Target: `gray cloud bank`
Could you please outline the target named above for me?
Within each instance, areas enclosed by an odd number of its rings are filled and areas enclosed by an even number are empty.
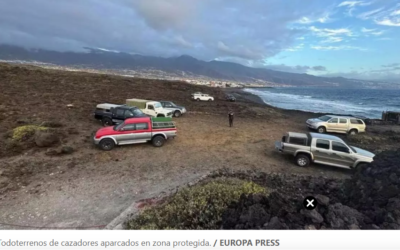
[[[220,57],[229,57],[241,60],[261,60],[275,55],[287,47],[292,45],[296,36],[305,31],[288,28],[287,25],[318,9],[322,12],[324,4],[317,0],[309,0],[306,5],[302,0],[248,0],[244,1],[238,0],[104,0],[81,0],[77,1],[65,0],[15,0],[11,1],[0,1],[0,42],[28,47],[35,47],[65,51],[71,50],[78,51],[85,46],[89,46],[142,54],[161,56],[174,56],[184,54],[188,54],[204,60],[210,60]]]

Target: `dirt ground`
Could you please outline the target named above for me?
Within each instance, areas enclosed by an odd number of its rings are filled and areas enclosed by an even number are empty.
[[[314,165],[307,168],[297,168],[292,158],[283,156],[274,151],[274,141],[279,140],[286,131],[307,132],[304,122],[315,114],[281,110],[262,105],[256,97],[232,89],[238,100],[235,104],[224,101],[224,92],[220,89],[189,85],[184,83],[141,79],[84,73],[48,70],[27,66],[13,66],[0,63],[0,137],[2,142],[0,146],[0,229],[24,229],[45,227],[70,228],[102,227],[110,222],[136,200],[140,200],[188,182],[213,170],[224,168],[304,175],[334,178],[349,178],[349,171],[331,167]],[[102,126],[92,116],[96,104],[106,102],[123,104],[126,98],[138,98],[158,100],[169,100],[186,107],[189,112],[181,118],[174,118],[178,128],[178,137],[159,148],[144,144],[118,147],[110,152],[104,152],[94,147],[91,142],[91,134]],[[11,130],[23,124],[40,124],[46,121],[54,121],[62,125],[59,129],[64,135],[54,147],[69,146],[75,150],[72,154],[57,156],[46,155],[48,148],[20,146],[10,147],[7,137]],[[392,139],[393,134],[377,129],[352,141],[356,145],[366,145],[376,151],[395,147],[399,141]],[[215,102],[194,102],[190,100],[190,94],[197,91],[205,92],[217,97]],[[227,114],[230,109],[235,112],[234,128],[229,128]],[[67,104],[73,104],[74,108],[68,108]]]

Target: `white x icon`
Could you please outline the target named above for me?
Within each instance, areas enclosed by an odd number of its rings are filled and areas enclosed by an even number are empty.
[[[311,200],[311,201],[307,199],[307,207],[312,206],[310,207],[314,207],[314,203],[313,205],[314,200]]]

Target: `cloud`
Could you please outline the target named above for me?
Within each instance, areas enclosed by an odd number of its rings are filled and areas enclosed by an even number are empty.
[[[393,6],[393,4],[390,8],[389,5],[364,12],[357,15],[358,18],[363,20],[367,20],[372,19],[375,23],[376,24],[386,26],[391,26],[396,27],[400,26],[400,4],[398,4]],[[396,1],[390,1],[394,3]]]
[[[394,16],[400,15],[400,9],[394,11],[389,15]]]
[[[63,0],[52,1],[44,0],[19,0],[12,4],[6,1],[0,1],[0,42],[32,48],[40,48],[63,51],[84,51],[82,47],[92,47],[166,57],[181,54],[187,54],[205,60],[221,57],[232,57],[245,60],[257,60],[274,56],[280,52],[295,47],[296,38],[308,32],[290,25],[303,17],[314,17],[322,23],[329,19],[326,3],[316,0],[309,0],[306,5],[302,0],[293,0],[289,6],[278,0],[261,1],[255,0],[244,1],[238,0],[225,1],[221,0],[113,0],[81,0],[77,1]]]
[[[196,7],[198,4],[198,0],[193,0],[189,1],[183,0],[171,0],[167,1],[163,0],[152,0],[150,5],[148,0],[137,0],[132,2],[132,4],[139,15],[144,18],[144,21],[151,27],[157,30],[165,30],[169,29],[182,28],[186,23],[186,21],[196,14]]]
[[[185,47],[192,48],[194,45],[191,43],[187,41],[180,35],[179,35],[174,38],[175,44]]]
[[[296,46],[290,47],[284,50],[292,52],[302,50],[304,48],[304,44],[302,44],[304,43],[300,44]]]
[[[318,36],[322,37],[337,36],[343,35],[344,36],[352,36],[352,31],[348,29],[344,28],[336,29],[326,29],[328,28],[321,29],[314,27],[316,26],[311,26],[310,29],[313,32]]]
[[[383,10],[385,9],[382,6],[381,8],[375,9],[370,11],[364,12],[358,15],[357,17],[361,19],[366,20],[370,19],[374,16],[379,13]]]
[[[353,46],[349,46],[346,45],[342,46],[311,46],[312,49],[316,50],[329,51],[348,50],[354,50],[365,51],[366,49],[359,47]]]
[[[376,20],[375,19],[375,23],[379,25],[390,26],[395,26],[400,27],[400,18],[394,18],[390,19],[388,18],[384,18],[386,19]]]
[[[370,80],[382,81],[386,81],[396,83],[400,83],[400,73],[399,73],[395,71],[377,71],[373,70],[368,71],[360,70],[362,71],[352,70],[354,71],[342,72],[337,72],[320,75],[318,76],[329,77],[343,77],[351,79]]]
[[[390,63],[392,64],[380,65],[383,67],[393,67],[400,66],[400,63]]]
[[[295,22],[298,23],[303,24],[320,23],[327,23],[333,20],[331,19],[330,15],[332,14],[330,12],[326,12],[319,16],[304,16]]]
[[[347,9],[347,14],[350,16],[352,16],[352,12],[356,9],[357,6],[366,6],[372,4],[372,2],[356,1],[345,1],[341,3],[336,7],[346,7]]]
[[[293,73],[306,73],[312,71],[318,71],[320,72],[328,70],[326,68],[326,67],[318,65],[319,66],[311,66],[301,65],[291,66],[283,64],[276,64],[272,65],[271,64],[263,66],[265,67],[265,68],[273,70],[278,71]]]
[[[314,27],[316,26],[312,26],[308,29],[310,30],[317,36],[323,38],[322,43],[337,43],[342,41],[345,39],[342,37],[351,37],[353,36],[353,32],[347,28],[331,29],[324,28],[322,29]]]
[[[315,66],[311,68],[315,71],[326,71],[327,70],[326,67],[322,66]]]
[[[335,43],[343,41],[343,38],[339,37],[328,37],[327,39],[322,41],[322,43]]]
[[[217,49],[223,54],[227,56],[232,56],[244,59],[253,60],[259,60],[263,59],[262,49],[260,48],[251,48],[240,45],[234,47],[232,46],[228,46],[223,42],[219,41],[217,44]]]
[[[379,31],[376,29],[368,29],[363,27],[361,30],[361,32],[367,35],[372,34],[370,35],[378,36],[382,35],[386,32],[384,31]]]

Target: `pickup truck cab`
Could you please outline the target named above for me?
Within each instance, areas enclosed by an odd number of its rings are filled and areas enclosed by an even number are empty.
[[[214,98],[211,96],[207,94],[196,94],[192,96],[192,100],[193,99],[197,101],[214,101]]]
[[[296,159],[297,165],[303,167],[308,166],[311,162],[349,169],[354,169],[363,164],[371,163],[375,155],[372,153],[357,147],[347,145],[343,140],[338,137],[330,135],[314,133],[299,133],[289,132],[279,141],[275,142],[275,149],[282,153],[293,155]]]
[[[153,117],[172,117],[173,114],[172,111],[168,110],[164,108],[163,107],[160,102],[148,100],[138,99],[127,99],[126,102],[127,105],[136,107],[142,110],[142,112]]]
[[[177,135],[177,129],[171,118],[161,118],[144,117],[140,118],[131,118],[124,121],[124,122],[117,125],[102,128],[97,131],[93,139],[94,144],[99,146],[102,149],[108,151],[113,149],[117,145],[122,145],[144,143],[151,142],[155,147],[159,147],[163,146],[166,140],[173,138]]]
[[[95,119],[99,120],[102,122],[103,126],[112,126],[113,124],[117,124],[121,123],[127,119],[130,118],[146,117],[148,116],[141,111],[141,110],[136,107],[130,107],[125,105],[107,104],[101,104],[97,105],[96,110],[94,114]]]
[[[186,111],[185,107],[177,105],[174,103],[170,101],[160,101],[161,104],[163,108],[172,112],[174,117],[179,117],[186,113]]]
[[[320,117],[312,119],[308,119],[305,124],[311,129],[317,130],[317,132],[322,133],[328,132],[343,133],[348,133],[354,135],[358,133],[365,132],[366,126],[363,120],[359,118],[353,117],[343,116],[325,115]]]

